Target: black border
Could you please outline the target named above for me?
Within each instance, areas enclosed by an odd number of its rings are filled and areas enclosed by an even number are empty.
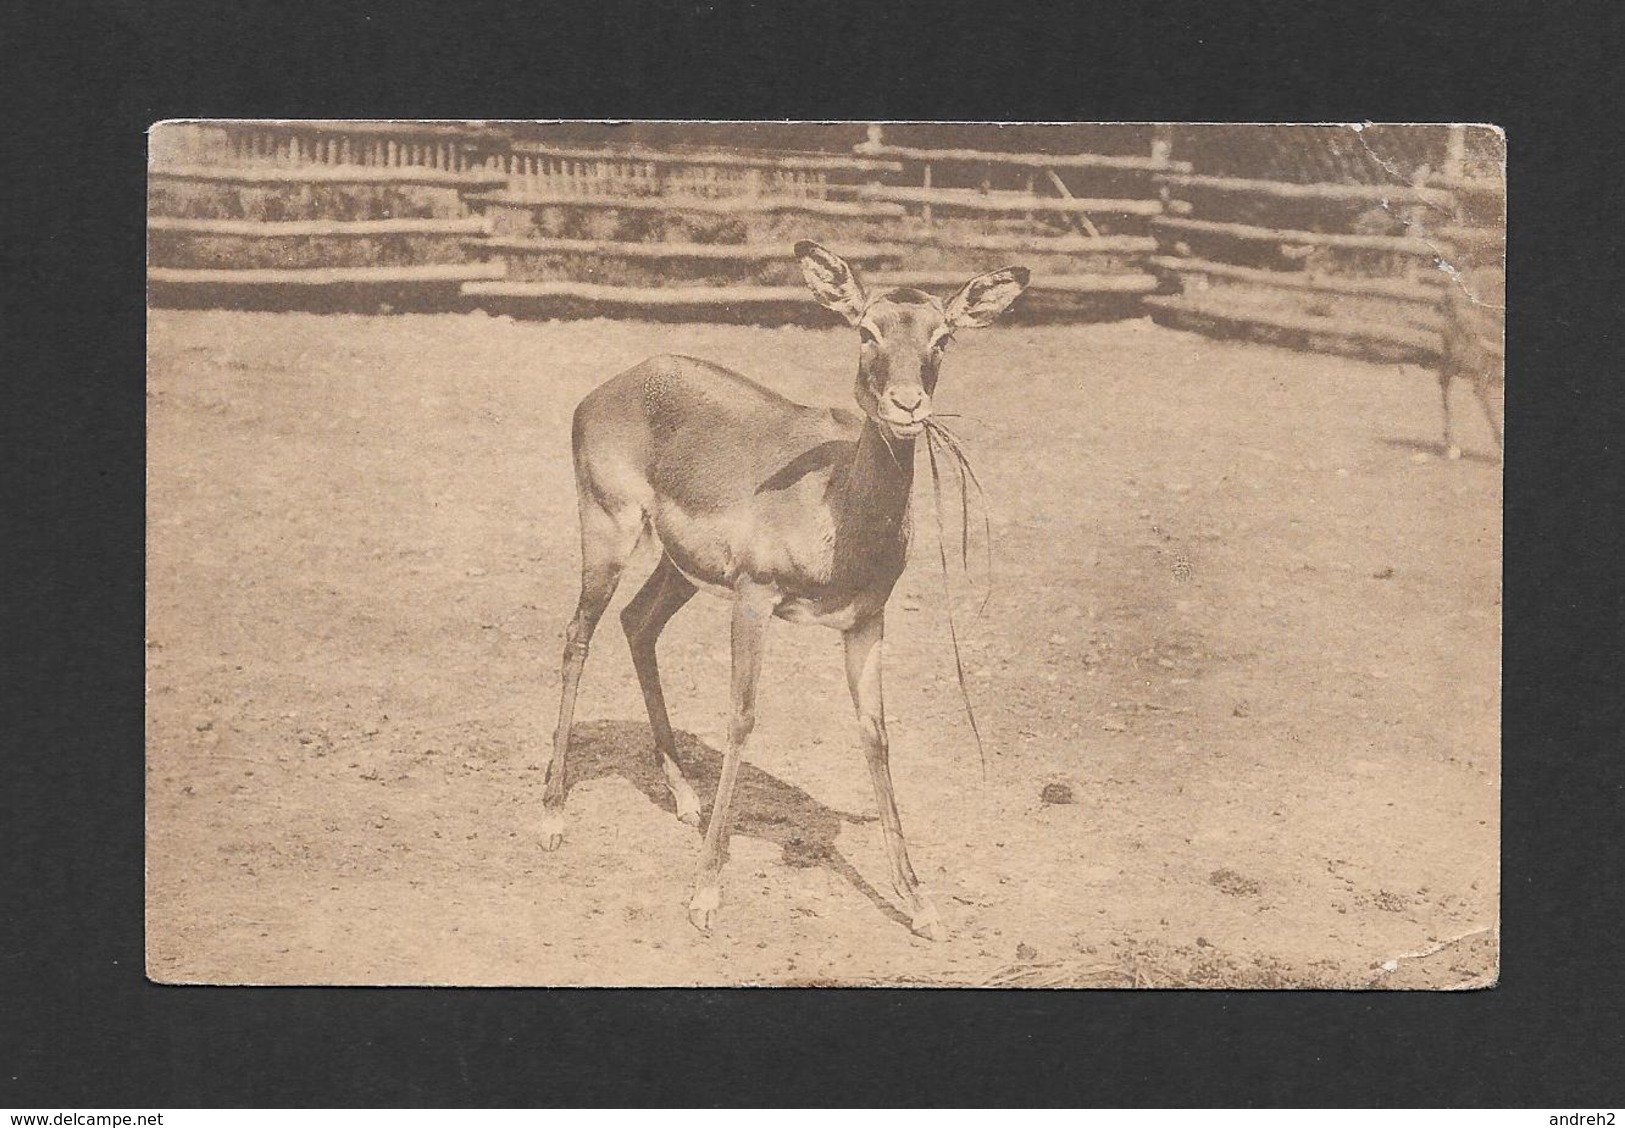
[[[6,220],[15,228],[3,247],[7,534],[26,562],[5,569],[5,772],[0,814],[0,1106],[736,1104],[1588,1105],[1618,1100],[1625,1039],[1620,1003],[1621,670],[1619,325],[1616,124],[1609,116],[1622,23],[1617,7],[1518,3],[1157,5],[819,4],[648,0],[644,5],[85,2],[7,6]],[[1509,130],[1512,215],[1508,413],[1503,980],[1497,990],[1463,995],[716,991],[243,990],[156,988],[142,978],[143,129],[170,116],[502,117],[574,117],[1493,121]]]

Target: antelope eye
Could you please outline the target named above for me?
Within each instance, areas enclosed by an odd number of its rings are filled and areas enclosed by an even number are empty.
[[[872,331],[865,327],[859,326],[860,343],[867,345],[871,345],[878,344],[878,340]]]

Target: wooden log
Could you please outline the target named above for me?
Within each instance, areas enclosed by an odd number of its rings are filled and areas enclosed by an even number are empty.
[[[1455,177],[1460,175],[1466,159],[1466,126],[1461,123],[1455,123],[1449,126],[1443,172],[1446,176]]]
[[[1068,294],[1113,293],[1133,294],[1155,292],[1160,282],[1153,274],[1125,273],[1050,274],[1031,277],[1027,292]],[[966,271],[907,271],[872,275],[864,280],[871,286],[904,286],[925,289],[956,289],[968,280]]]
[[[1429,232],[1430,236],[1440,242],[1446,244],[1476,249],[1491,249],[1505,246],[1506,232],[1503,227],[1478,227],[1462,225],[1436,227]]]
[[[1441,301],[1440,279],[1427,284],[1404,280],[1344,278],[1319,274],[1256,269],[1202,259],[1155,255],[1149,261],[1153,267],[1170,272],[1198,274],[1254,283],[1272,288],[1337,294],[1382,297],[1431,306]]]
[[[854,152],[864,156],[944,163],[969,163],[1043,169],[1094,169],[1139,172],[1190,171],[1191,165],[1158,157],[1115,156],[1081,153],[1058,154],[1001,152],[966,149],[926,149],[880,144],[861,143],[854,147]]]
[[[1436,331],[1385,322],[1371,322],[1351,318],[1323,317],[1286,312],[1261,310],[1241,304],[1187,294],[1178,296],[1151,296],[1143,299],[1145,304],[1170,313],[1233,325],[1255,326],[1286,331],[1407,346],[1421,351],[1436,354],[1441,347],[1441,335]]]
[[[489,222],[480,217],[447,219],[417,218],[359,221],[333,221],[325,220],[272,222],[222,219],[192,219],[155,216],[148,219],[148,232],[168,232],[197,235],[227,236],[263,239],[290,238],[363,238],[405,235],[438,236],[469,236],[487,234]]]
[[[569,207],[720,214],[757,214],[787,212],[857,218],[893,218],[907,213],[900,204],[862,203],[793,197],[686,197],[677,195],[644,197],[591,196],[551,193],[522,194],[499,192],[474,194],[467,197],[469,202],[526,208]]]
[[[457,173],[419,167],[378,168],[358,165],[310,166],[295,167],[156,166],[149,169],[149,178],[205,183],[224,183],[252,185],[356,184],[442,186],[464,189],[498,188],[506,182],[505,178],[482,172]]]
[[[1243,240],[1294,245],[1307,245],[1370,250],[1423,257],[1436,257],[1439,248],[1435,242],[1413,237],[1314,232],[1295,229],[1275,229],[1249,225],[1167,217],[1152,219],[1152,226],[1160,231],[1173,231]]]
[[[730,286],[644,287],[607,285],[569,280],[554,281],[473,281],[464,285],[462,291],[466,296],[490,298],[577,300],[607,305],[658,306],[680,306],[799,303],[811,301],[805,287]]]
[[[1497,196],[1506,194],[1506,181],[1501,177],[1476,177],[1448,176],[1437,172],[1428,178],[1428,185],[1453,193],[1465,195]]]
[[[1170,187],[1265,196],[1278,199],[1342,202],[1384,202],[1424,203],[1448,206],[1452,203],[1449,191],[1400,185],[1380,185],[1282,182],[1273,180],[1178,174],[1166,174],[1155,177],[1156,182]]]
[[[740,262],[793,261],[793,249],[790,243],[752,243],[730,244],[635,242],[549,238],[498,236],[467,241],[467,246],[499,251],[538,254],[581,254],[620,259],[665,260],[679,259]],[[902,245],[860,245],[842,245],[841,257],[858,262],[907,257],[913,249]]]
[[[678,166],[715,166],[745,169],[766,169],[812,171],[901,172],[904,166],[898,161],[866,159],[845,156],[783,155],[752,156],[728,151],[697,150],[693,151],[659,150],[639,146],[575,147],[557,146],[539,142],[515,141],[511,144],[514,152],[552,159],[599,161],[620,161]]]
[[[1074,199],[1074,195],[1057,172],[1053,169],[1044,169],[1045,174],[1050,183],[1056,190],[1058,196],[1065,199]],[[1077,227],[1085,234],[1091,237],[1099,237],[1099,232],[1087,215],[1079,213],[1069,217],[1072,224]],[[1035,195],[1035,176],[1030,173],[1027,179],[1027,194]],[[1032,218],[1029,212],[1028,219]]]
[[[1080,236],[1001,236],[947,235],[936,232],[898,232],[888,235],[894,242],[879,244],[842,244],[837,248],[843,257],[856,261],[907,257],[923,246],[958,251],[994,251],[1016,254],[1056,254],[1074,257],[1097,255],[1136,255],[1156,251],[1157,241],[1151,236],[1104,236],[1096,238]],[[789,243],[700,244],[696,243],[633,242],[506,236],[467,240],[468,245],[497,250],[538,253],[594,254],[617,258],[656,259],[693,259],[727,261],[788,261],[794,256]]]
[[[895,231],[886,236],[895,242],[917,247],[925,246],[949,250],[995,251],[1011,253],[1084,255],[1107,254],[1138,254],[1156,251],[1157,241],[1153,236],[1053,236],[949,234],[933,231]]]
[[[853,193],[860,199],[932,205],[953,209],[1002,214],[1018,214],[1037,212],[1066,214],[1093,213],[1148,216],[1161,215],[1161,202],[1153,199],[1067,199],[1039,197],[1023,193],[984,194],[972,189],[934,189],[861,186]]]
[[[389,285],[439,283],[457,284],[467,281],[501,279],[507,275],[504,263],[463,263],[381,267],[336,267],[297,269],[200,269],[149,267],[147,274],[149,283],[172,285],[205,286],[312,286],[343,285]]]
[[[473,281],[463,287],[464,294],[480,297],[536,299],[570,299],[609,305],[657,306],[691,306],[741,304],[798,304],[812,301],[804,286],[686,286],[654,287],[609,285],[571,280],[531,281]],[[1064,294],[1107,293],[1146,293],[1156,288],[1157,280],[1151,275],[1126,274],[1118,275],[1053,275],[1033,280],[1028,290]],[[867,280],[870,287],[903,286],[956,287],[966,281],[963,273],[918,272],[877,274]]]
[[[455,141],[489,143],[504,142],[509,138],[506,127],[460,122],[323,119],[283,120],[230,120],[209,123],[237,131],[248,127],[261,134],[296,133],[311,136],[325,134],[449,139]]]
[[[1171,123],[1159,123],[1153,126],[1153,135],[1151,150],[1153,159],[1162,163],[1171,163],[1171,155],[1174,132]]]

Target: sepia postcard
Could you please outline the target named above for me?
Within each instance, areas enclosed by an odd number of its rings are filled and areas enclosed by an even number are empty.
[[[1473,989],[1498,979],[1505,136],[1494,126],[199,120],[154,125],[148,167],[146,960],[153,981],[188,984]]]

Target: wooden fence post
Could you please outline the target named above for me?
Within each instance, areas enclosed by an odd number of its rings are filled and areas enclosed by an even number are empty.
[[[1151,145],[1151,156],[1154,161],[1165,163],[1171,162],[1172,158],[1173,126],[1167,123],[1158,123],[1153,126],[1153,133]]]
[[[1464,175],[1466,150],[1466,125],[1452,124],[1449,128],[1443,173],[1446,178],[1459,179]]]

